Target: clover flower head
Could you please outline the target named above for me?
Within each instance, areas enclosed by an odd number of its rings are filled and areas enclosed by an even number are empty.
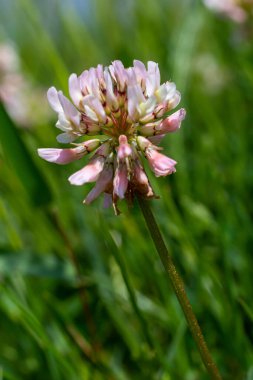
[[[89,153],[93,152],[88,164],[68,178],[72,185],[81,185],[92,182],[97,182],[83,202],[89,204],[103,192],[105,197],[105,206],[113,205],[118,214],[117,201],[124,198],[131,204],[135,191],[147,199],[155,196],[141,161],[146,158],[151,169],[157,177],[166,176],[175,172],[176,161],[160,153],[161,148],[157,146],[166,134],[177,130],[185,116],[185,110],[181,109],[168,117],[168,113],[180,103],[180,95],[173,82],[160,83],[160,74],[157,62],[148,61],[147,68],[142,62],[137,60],[133,61],[133,67],[125,68],[120,60],[116,60],[108,67],[98,66],[85,71],[79,76],[72,74],[69,79],[69,91],[72,103],[61,92],[52,87],[48,91],[48,100],[54,111],[58,113],[58,120],[55,126],[63,132],[56,137],[59,143],[71,143],[74,147],[66,149],[43,148],[38,150],[39,156],[48,161],[60,164],[66,164],[79,159]],[[76,139],[83,137],[85,141],[73,144]],[[87,135],[93,138],[87,141]]]

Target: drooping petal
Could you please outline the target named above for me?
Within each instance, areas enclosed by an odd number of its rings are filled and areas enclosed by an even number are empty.
[[[104,208],[108,208],[112,206],[113,202],[112,201],[112,194],[106,193],[105,191],[104,195],[104,199],[103,206]]]
[[[93,139],[91,140],[85,141],[85,142],[79,145],[75,148],[66,149],[50,148],[42,148],[38,149],[38,155],[42,158],[49,162],[51,162],[59,164],[66,164],[72,162],[81,158],[85,155],[91,152],[95,149],[100,145],[100,140],[98,139]]]
[[[154,194],[151,186],[150,185],[148,178],[139,160],[138,159],[134,161],[133,166],[133,175],[131,180],[135,186],[135,189],[139,192],[147,197],[151,197],[155,195]]]
[[[112,164],[108,163],[103,170],[100,175],[95,186],[94,187],[89,193],[84,201],[85,204],[89,204],[94,200],[111,185],[113,174],[113,169]]]
[[[119,160],[123,160],[131,155],[132,151],[131,147],[128,143],[127,137],[124,135],[120,135],[119,138],[119,147],[117,152],[117,156]]]
[[[123,199],[128,186],[128,173],[127,168],[125,164],[119,164],[115,172],[113,183],[113,192],[121,199]]]
[[[86,148],[84,146],[80,146],[76,148],[65,149],[49,148],[44,148],[38,149],[38,155],[45,160],[49,162],[51,162],[59,164],[66,164],[82,158],[87,152]]]
[[[176,171],[175,167],[176,163],[176,161],[158,152],[158,151],[151,148],[148,148],[145,153],[145,155],[148,160],[151,169],[155,174],[156,177],[162,176],[166,176],[175,172]]]
[[[73,185],[77,185],[78,186],[82,185],[86,183],[95,182],[98,178],[103,169],[105,159],[101,156],[100,156],[93,158],[85,167],[73,174],[68,178],[69,182]]]

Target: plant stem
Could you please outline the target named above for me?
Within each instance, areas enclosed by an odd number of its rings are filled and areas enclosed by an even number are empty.
[[[184,313],[190,330],[200,353],[203,362],[212,380],[222,380],[221,376],[212,358],[203,336],[203,335],[190,303],[185,290],[183,281],[178,273],[171,257],[165,244],[158,226],[149,205],[149,202],[138,196],[138,201],[153,241],[164,267],[169,276],[173,288]]]

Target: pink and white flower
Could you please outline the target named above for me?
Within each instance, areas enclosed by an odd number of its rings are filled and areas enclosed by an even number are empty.
[[[63,149],[53,148],[38,149],[39,156],[47,161],[59,164],[66,164],[79,159],[89,153],[94,152],[88,164],[68,178],[72,185],[81,185],[91,182],[96,182],[95,186],[87,196],[84,203],[89,204],[101,194],[105,193],[105,206],[112,204],[117,212],[117,201],[124,198],[131,203],[134,193],[138,193],[147,198],[155,196],[141,161],[146,158],[152,171],[158,176],[166,176],[175,172],[175,161],[160,153],[157,145],[164,136],[179,129],[182,121],[185,117],[185,110],[181,109],[168,117],[168,112],[177,106],[180,101],[180,95],[173,82],[160,83],[160,72],[157,63],[149,61],[147,67],[140,61],[134,60],[133,67],[125,68],[121,61],[114,61],[108,68],[101,65],[84,71],[80,76],[72,74],[69,79],[69,91],[73,104],[59,91],[52,87],[48,90],[48,100],[54,111],[58,113],[58,120],[55,126],[63,131],[56,139],[61,143],[71,143],[81,137],[91,136],[95,138],[77,144],[72,148]]]

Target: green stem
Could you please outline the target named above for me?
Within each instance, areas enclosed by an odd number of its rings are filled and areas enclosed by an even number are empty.
[[[172,259],[165,244],[158,226],[149,205],[149,202],[138,196],[138,201],[153,241],[165,269],[169,276],[172,285],[179,302],[182,308],[191,332],[200,353],[203,362],[212,380],[222,380],[221,376],[212,358],[203,336],[202,332],[199,325],[185,291],[183,282],[177,271]]]

